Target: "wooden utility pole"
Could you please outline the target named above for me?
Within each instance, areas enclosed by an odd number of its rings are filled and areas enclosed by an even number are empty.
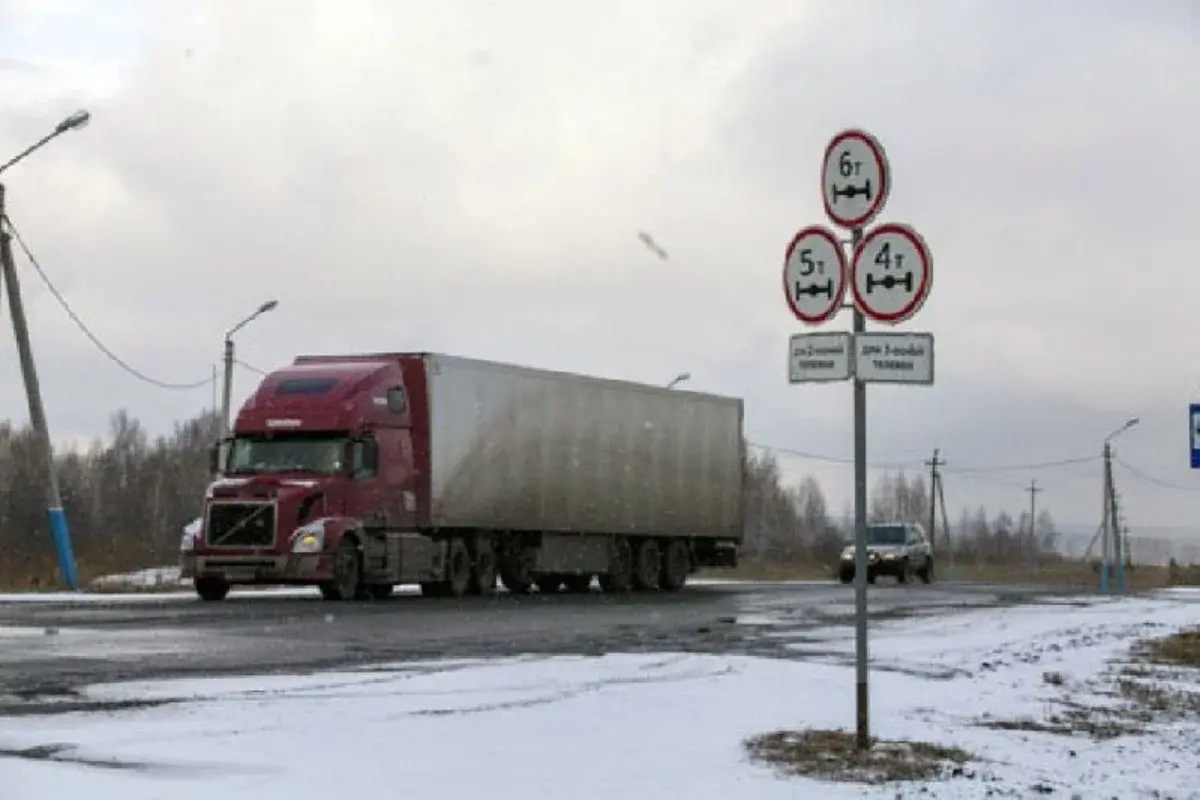
[[[1036,570],[1036,561],[1039,548],[1037,540],[1036,517],[1036,497],[1039,492],[1043,491],[1043,488],[1037,485],[1036,479],[1032,479],[1029,486],[1026,490],[1030,493],[1029,540],[1029,549],[1028,560],[1031,573]]]

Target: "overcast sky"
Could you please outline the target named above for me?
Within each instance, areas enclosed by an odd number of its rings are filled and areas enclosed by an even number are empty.
[[[884,142],[895,182],[882,220],[913,224],[934,251],[936,277],[929,302],[903,329],[936,333],[936,386],[870,388],[869,459],[918,469],[936,446],[949,461],[945,495],[954,519],[962,505],[1027,508],[1030,478],[1046,488],[1037,499],[1063,522],[1098,522],[1101,498],[1099,461],[1069,467],[954,472],[1099,455],[1105,435],[1135,415],[1142,423],[1117,440],[1120,459],[1171,489],[1116,468],[1131,526],[1193,523],[1200,511],[1200,476],[1188,469],[1187,407],[1197,391],[1200,216],[1200,7],[1193,1],[749,0],[459,1],[369,0],[0,0],[0,162],[84,106],[94,121],[5,174],[11,216],[73,308],[109,347],[144,373],[174,384],[205,380],[219,356],[223,331],[270,297],[281,305],[238,335],[239,357],[267,369],[301,352],[426,349],[661,383],[689,370],[690,388],[745,397],[751,441],[841,460],[852,455],[850,385],[787,385],[787,336],[803,329],[788,313],[778,281],[785,244],[798,227],[824,222],[817,179],[825,143],[842,127],[864,126]],[[103,358],[20,259],[34,342],[56,442],[105,435],[110,413],[124,406],[156,433],[213,402],[212,386],[176,392],[145,385]],[[837,513],[849,502],[850,466],[781,454],[790,475],[818,474]],[[0,417],[27,418],[13,346],[0,335]],[[636,237],[644,229],[671,255],[662,261]],[[251,391],[256,375],[238,370],[235,401]]]

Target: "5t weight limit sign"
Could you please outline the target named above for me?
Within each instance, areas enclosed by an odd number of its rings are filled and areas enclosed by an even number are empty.
[[[797,319],[810,325],[819,325],[834,316],[841,307],[847,287],[847,264],[845,255],[835,233],[822,226],[810,226],[799,230],[787,247],[783,271],[783,286],[788,306]]]

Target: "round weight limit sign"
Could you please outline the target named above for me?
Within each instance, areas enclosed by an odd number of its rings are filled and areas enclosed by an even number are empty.
[[[783,272],[783,288],[788,306],[796,318],[809,325],[819,325],[834,316],[842,306],[848,282],[846,257],[835,233],[822,226],[810,226],[800,230],[791,241],[786,251]]]
[[[856,249],[850,271],[850,281],[854,303],[867,318],[879,323],[896,324],[912,318],[920,310],[928,296],[932,285],[933,265],[931,254],[922,237],[907,225],[888,223],[879,226],[869,231]]]

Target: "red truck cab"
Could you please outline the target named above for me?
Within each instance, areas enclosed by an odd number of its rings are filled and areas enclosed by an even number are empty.
[[[183,538],[183,577],[194,579],[198,593],[206,599],[222,599],[234,583],[317,584],[325,595],[334,599],[346,593],[363,594],[363,587],[339,582],[337,537],[366,523],[391,529],[417,528],[423,493],[415,448],[414,421],[423,419],[422,409],[413,407],[424,399],[424,370],[421,358],[299,357],[293,365],[269,374],[237,414],[231,437],[224,443],[225,463],[213,465],[222,476],[209,486],[202,521]],[[375,592],[390,593],[390,585]]]

